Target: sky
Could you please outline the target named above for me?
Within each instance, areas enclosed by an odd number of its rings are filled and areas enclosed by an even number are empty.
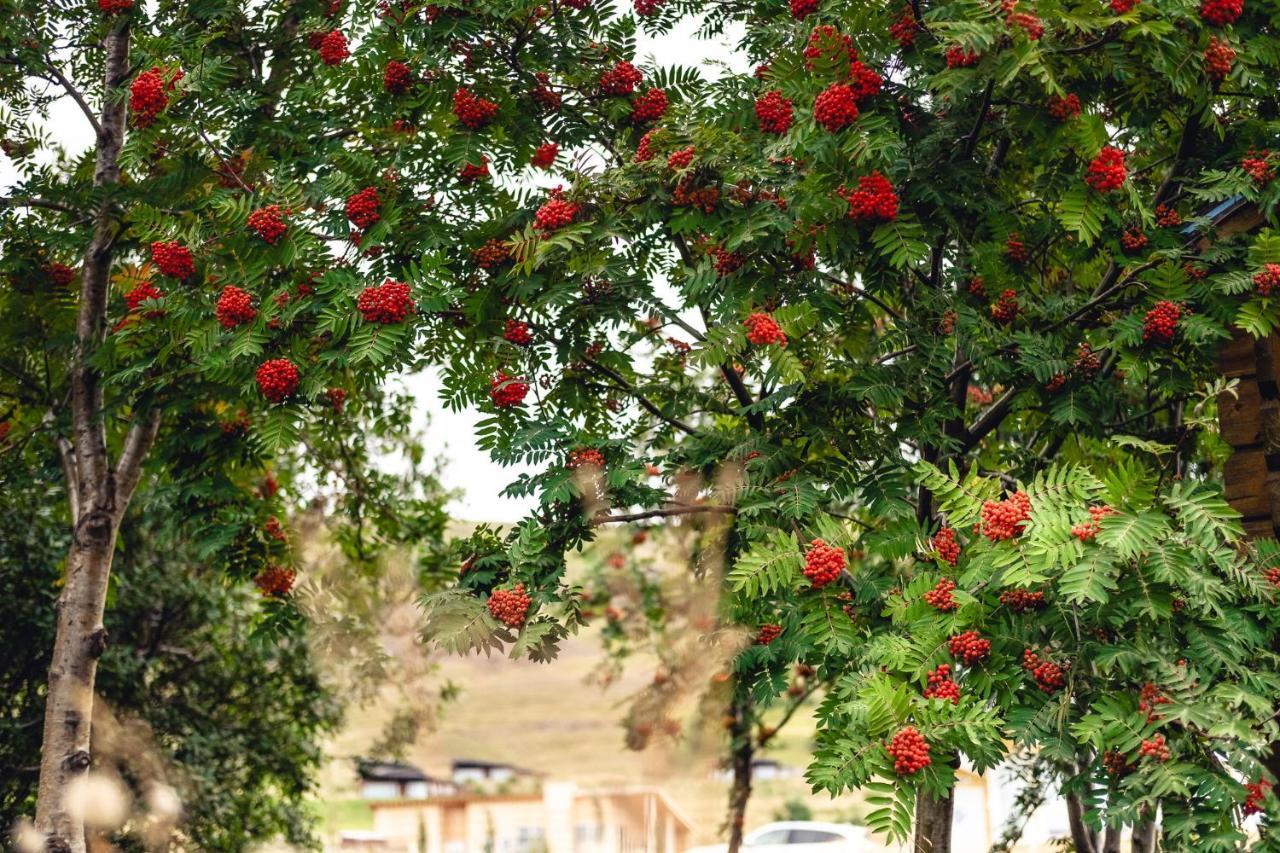
[[[473,440],[475,426],[484,415],[477,410],[450,412],[440,402],[441,379],[438,371],[432,369],[402,379],[417,401],[416,422],[423,432],[428,458],[441,458],[445,461],[441,476],[445,487],[458,494],[448,509],[459,520],[506,522],[517,521],[532,507],[532,499],[510,499],[499,496],[502,489],[521,472],[521,468],[505,468],[491,461]],[[695,37],[696,20],[685,20],[670,33],[654,39],[640,32],[637,39],[637,56],[642,64],[691,66],[710,61],[723,62],[738,72],[750,69],[745,57],[736,52],[736,39],[702,40]],[[48,134],[71,151],[87,149],[91,138],[85,118],[70,98],[64,98],[51,106]],[[17,176],[10,161],[0,156],[0,195],[7,195]],[[707,74],[717,75],[718,69],[708,67]]]

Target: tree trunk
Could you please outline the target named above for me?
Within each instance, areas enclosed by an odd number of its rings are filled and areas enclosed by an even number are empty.
[[[1121,826],[1108,826],[1105,832],[1102,850],[1102,853],[1121,853],[1121,840],[1123,829]]]
[[[1131,849],[1134,853],[1156,853],[1159,831],[1153,819],[1138,822],[1133,825]]]
[[[733,723],[730,728],[732,740],[732,767],[733,777],[729,800],[728,815],[728,844],[727,853],[739,853],[743,841],[746,808],[752,792],[752,766],[754,751],[751,728],[753,703],[749,694],[734,697],[731,709]],[[738,690],[744,689],[739,685]]]
[[[48,681],[35,827],[52,853],[84,853],[87,844],[79,804],[74,801],[76,784],[91,766],[91,724],[97,662],[108,641],[103,621],[112,557],[123,512],[140,477],[142,461],[149,451],[159,426],[158,412],[151,415],[136,412],[114,470],[108,453],[101,378],[92,364],[93,353],[105,335],[110,271],[118,224],[110,203],[104,200],[95,212],[93,235],[84,256],[76,331],[77,341],[70,368],[72,423],[72,440],[59,439],[73,528],[64,586],[57,604],[57,630]],[[104,98],[96,129],[95,187],[120,183],[119,156],[125,133],[126,99],[119,94],[129,74],[129,29],[122,23],[105,36]]]
[[[914,853],[950,853],[952,841],[952,829],[954,806],[954,791],[949,791],[944,798],[936,798],[922,791],[917,797],[915,820]]]
[[[1065,797],[1073,845],[1076,853],[1096,853],[1098,846],[1098,836],[1084,821],[1085,808],[1078,794],[1067,794]]]

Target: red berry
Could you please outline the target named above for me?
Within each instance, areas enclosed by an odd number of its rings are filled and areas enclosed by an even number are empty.
[[[951,612],[959,607],[952,594],[956,587],[955,582],[947,578],[942,578],[933,589],[924,593],[923,600],[931,606],[942,612]]]
[[[1040,39],[1044,31],[1043,21],[1034,14],[1016,11],[1017,0],[1002,0],[1002,6],[1006,11],[1006,27],[1011,28],[1015,26],[1021,28],[1031,41],[1036,41]]]
[[[777,322],[768,313],[756,312],[749,315],[744,322],[747,338],[750,343],[757,346],[765,346],[773,344],[783,347],[787,346],[787,337]]]
[[[167,108],[169,101],[168,92],[173,91],[175,84],[184,75],[180,69],[170,79],[166,79],[164,71],[157,66],[140,73],[134,80],[130,88],[130,111],[133,115],[134,124],[141,128],[149,126]]]
[[[252,296],[241,288],[228,284],[223,290],[218,300],[215,311],[215,316],[223,328],[228,329],[251,322],[256,318],[257,312],[252,303]]]
[[[559,110],[562,100],[561,95],[550,88],[550,76],[544,72],[536,72],[535,77],[537,81],[535,87],[530,90],[529,95],[540,110],[544,112],[554,112]]]
[[[504,330],[504,337],[507,341],[520,346],[528,346],[533,342],[533,338],[529,326],[526,322],[520,321],[513,319],[507,319]]]
[[[1105,146],[1089,165],[1085,179],[1087,183],[1099,192],[1104,193],[1120,188],[1124,183],[1127,177],[1127,171],[1124,160],[1124,153],[1119,149],[1112,146]]]
[[[958,45],[952,45],[946,50],[945,55],[946,64],[950,68],[970,67],[978,63],[981,59],[981,54]]]
[[[904,49],[913,45],[917,34],[920,28],[910,7],[904,9],[900,17],[889,27],[889,33],[899,44]]]
[[[1030,518],[1031,505],[1029,497],[1024,493],[1019,491],[1012,494],[1008,499],[997,501],[985,501],[981,509],[981,519],[978,526],[981,533],[993,543],[1013,538],[1021,534],[1026,523]]]
[[[950,666],[946,664],[941,664],[927,674],[928,685],[923,692],[924,698],[949,700],[954,704],[958,704],[960,697],[959,687],[950,676]]]
[[[254,577],[254,584],[265,597],[282,598],[288,595],[292,589],[296,574],[293,570],[274,563],[269,564]]]
[[[1110,0],[1109,6],[1116,15],[1123,15],[1129,12],[1139,4],[1140,0]]]
[[[833,26],[824,24],[815,27],[810,34],[806,47],[803,52],[806,62],[806,68],[811,71],[815,70],[820,59],[837,63],[848,62],[853,63],[857,58],[857,53],[852,44],[852,40],[848,35],[842,34]],[[757,70],[756,76],[763,79],[762,69],[768,70],[768,66],[761,66]]]
[[[1047,102],[1047,110],[1052,118],[1059,122],[1064,122],[1079,116],[1082,109],[1079,97],[1074,92],[1063,96],[1051,96]]]
[[[334,387],[326,390],[325,397],[328,404],[334,413],[339,414],[343,411],[348,394],[346,390],[342,388]]]
[[[1237,55],[1235,50],[1226,42],[1212,35],[1203,54],[1203,60],[1207,76],[1214,82],[1220,82],[1229,76],[1235,59]]]
[[[256,371],[256,381],[260,391],[269,402],[278,404],[292,396],[297,390],[300,377],[298,369],[291,361],[285,358],[277,358],[264,361]]]
[[[490,397],[494,404],[500,408],[507,408],[516,406],[522,403],[529,389],[529,385],[524,381],[500,371],[491,382]]]
[[[1006,255],[1011,262],[1018,264],[1025,263],[1029,258],[1029,252],[1022,240],[1019,232],[1011,232],[1006,239]]]
[[[713,266],[718,276],[724,277],[732,274],[742,267],[746,260],[742,253],[729,251],[719,246],[715,246],[708,250],[713,259]]]
[[[990,654],[990,642],[979,635],[977,631],[971,630],[950,637],[948,643],[950,653],[956,658],[963,661],[967,665],[972,666],[988,658]]]
[[[660,9],[665,4],[665,0],[634,0],[634,10],[637,15],[643,17],[647,17],[652,15]]]
[[[133,0],[98,0],[98,4],[101,11],[107,15],[114,15],[128,10],[132,8],[134,4]]]
[[[1083,543],[1094,540],[1100,530],[1100,523],[1102,519],[1110,515],[1115,514],[1115,510],[1108,506],[1089,506],[1090,521],[1073,525],[1071,533]]]
[[[990,307],[990,311],[993,319],[1002,324],[1009,324],[1015,319],[1020,309],[1016,291],[1012,289],[1005,289]]]
[[[1024,650],[1023,667],[1032,677],[1041,691],[1051,695],[1065,686],[1065,673],[1059,665],[1051,661],[1042,659],[1030,649]]]
[[[1148,238],[1142,231],[1136,228],[1131,228],[1121,235],[1120,242],[1125,252],[1130,253],[1138,252],[1148,244]]]
[[[535,151],[531,159],[531,165],[537,168],[545,169],[549,169],[553,166],[558,155],[558,145],[553,142],[548,142],[539,146]]]
[[[856,97],[852,88],[848,84],[834,83],[815,98],[813,110],[815,121],[822,127],[831,132],[837,132],[849,126],[857,119],[859,114]]]
[[[931,764],[930,746],[920,733],[912,726],[906,726],[897,732],[886,747],[886,751],[894,760],[894,770],[899,775],[912,775]]]
[[[1246,817],[1263,811],[1263,803],[1271,786],[1270,782],[1264,779],[1253,782],[1245,782],[1247,794],[1243,807],[1243,812]]]
[[[600,451],[593,448],[578,448],[569,453],[566,460],[566,467],[571,470],[576,470],[585,466],[603,470],[606,466],[606,461],[604,456]]]
[[[499,105],[492,101],[476,96],[465,87],[457,90],[454,95],[453,102],[453,112],[461,124],[470,129],[477,130],[484,128],[495,118],[499,110]]]
[[[248,215],[247,226],[256,233],[265,243],[274,244],[287,232],[287,226],[279,205],[270,205],[254,211]]]
[[[144,303],[148,301],[159,301],[166,295],[147,280],[137,285],[124,295],[125,302],[129,313],[134,313]],[[166,312],[162,309],[155,309],[147,312],[144,316],[149,319],[164,317]]]
[[[64,287],[70,284],[74,278],[75,272],[71,267],[59,262],[52,262],[43,269],[51,284],[57,287]]]
[[[638,142],[636,153],[634,158],[636,163],[645,162],[652,159],[654,155],[652,148],[652,138],[655,131],[652,130],[645,133]]]
[[[667,164],[668,168],[674,171],[679,171],[688,168],[692,162],[696,154],[696,150],[694,146],[689,146],[673,153],[668,157]]]
[[[754,107],[760,129],[763,133],[784,134],[791,128],[794,113],[792,101],[783,97],[780,91],[772,90],[756,100]]]
[[[797,20],[803,20],[818,10],[819,6],[818,0],[790,0],[790,12],[793,18]]]
[[[664,115],[668,107],[668,96],[664,90],[656,88],[650,88],[634,100],[631,116],[632,121],[638,125],[647,124],[658,120]]]
[[[389,60],[384,69],[384,78],[383,83],[385,91],[394,95],[401,95],[408,91],[414,83],[414,75],[408,64],[395,60]]]
[[[895,221],[898,210],[899,200],[893,186],[885,176],[878,171],[859,177],[857,189],[846,192],[845,197],[849,205],[848,215],[853,221],[861,223]]]
[[[1274,288],[1280,285],[1280,263],[1266,263],[1264,268],[1253,276],[1253,281],[1259,294],[1263,296],[1268,296]]]
[[[803,573],[810,581],[813,589],[820,589],[837,579],[846,566],[846,555],[842,548],[828,545],[821,539],[813,539],[805,554],[805,567]]]
[[[1274,169],[1270,159],[1270,152],[1266,150],[1256,151],[1251,149],[1248,156],[1244,157],[1241,162],[1241,168],[1252,177],[1257,184],[1268,184],[1274,177]]]
[[[534,223],[535,227],[545,235],[570,225],[574,220],[579,210],[579,205],[563,199],[553,198],[541,206],[535,214]]]
[[[775,624],[765,624],[760,626],[756,642],[757,644],[767,646],[780,636],[782,629],[781,625]]]
[[[271,539],[282,542],[287,542],[288,535],[278,517],[274,516],[270,516],[264,524],[264,533]]]
[[[335,66],[341,63],[350,56],[347,37],[340,30],[334,30],[325,34],[320,42],[319,49],[320,58],[325,65]]]
[[[1155,711],[1160,705],[1169,704],[1172,700],[1163,694],[1155,684],[1148,682],[1142,686],[1138,707],[1138,711],[1146,713],[1146,722],[1151,723],[1163,718]]]
[[[411,298],[409,285],[388,278],[380,285],[366,287],[357,298],[357,308],[366,322],[386,325],[402,322],[415,308],[415,301]]]
[[[464,184],[471,184],[481,180],[487,179],[490,175],[488,167],[489,160],[487,156],[482,155],[479,164],[466,163],[459,171],[458,176],[460,182]]]
[[[1203,0],[1200,10],[1200,15],[1203,20],[1212,25],[1221,27],[1235,22],[1240,16],[1243,10],[1244,0]]]
[[[359,229],[363,231],[379,221],[381,201],[378,190],[370,185],[347,198],[345,205],[345,212],[348,219]]]
[[[954,567],[957,565],[961,549],[955,538],[955,531],[949,527],[942,527],[931,541],[931,548],[940,560]]]
[[[999,597],[999,601],[1010,608],[1013,612],[1018,613],[1041,608],[1045,605],[1044,593],[1040,591],[1033,591],[1021,589],[1014,589],[1003,591]]]
[[[490,594],[487,604],[488,610],[493,617],[509,627],[518,628],[524,624],[528,610],[531,604],[531,599],[525,592],[524,583],[517,583],[514,588],[508,590],[500,589],[494,589]]]
[[[502,240],[490,239],[478,248],[472,251],[471,256],[474,263],[483,270],[491,270],[510,260],[510,249]]]
[[[1156,734],[1150,739],[1142,741],[1139,748],[1140,755],[1144,757],[1150,757],[1162,763],[1168,761],[1171,756],[1171,752],[1162,734]]]
[[[1154,307],[1146,313],[1143,332],[1143,342],[1151,342],[1159,344],[1167,344],[1171,342],[1177,333],[1177,327],[1183,308],[1178,304],[1167,300],[1163,300],[1156,303]]]
[[[156,264],[157,269],[164,275],[181,280],[187,280],[194,272],[194,266],[192,254],[186,247],[176,242],[164,242],[158,241],[151,244],[152,261]]]
[[[624,60],[619,62],[612,68],[602,74],[599,80],[599,85],[603,94],[611,96],[623,96],[632,94],[643,79],[641,72],[630,63]]]
[[[1158,204],[1155,209],[1156,220],[1158,227],[1165,228],[1176,227],[1182,223],[1181,217],[1176,208],[1171,207],[1164,204]]]

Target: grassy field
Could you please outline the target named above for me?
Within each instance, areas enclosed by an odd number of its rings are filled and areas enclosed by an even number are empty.
[[[592,675],[600,659],[598,638],[589,630],[567,642],[560,659],[549,666],[497,657],[440,660],[439,680],[456,682],[463,690],[458,698],[447,706],[435,730],[419,738],[406,757],[428,772],[447,776],[452,758],[473,758],[509,762],[541,773],[551,780],[572,780],[584,787],[645,783],[663,787],[695,823],[695,843],[715,841],[724,813],[728,784],[712,777],[717,758],[710,743],[705,751],[692,748],[687,741],[662,741],[639,753],[625,748],[622,721],[629,697],[652,680],[654,662],[632,658],[624,676],[604,689]],[[757,782],[748,817],[748,827],[774,819],[789,801],[805,804],[817,819],[851,820],[862,814],[858,799],[812,796],[799,773],[807,763],[813,723],[809,708],[800,710],[773,741],[765,754],[797,770],[795,778]],[[325,829],[368,828],[369,812],[358,799],[352,759],[369,748],[395,710],[398,694],[388,689],[377,703],[350,712],[346,728],[330,746],[331,764],[323,778]]]

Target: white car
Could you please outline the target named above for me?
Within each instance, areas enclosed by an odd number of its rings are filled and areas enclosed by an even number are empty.
[[[767,824],[746,835],[741,849],[750,853],[862,853],[882,848],[866,842],[866,830],[862,827],[842,824],[808,821],[787,821]],[[685,853],[725,853],[727,846],[722,844],[691,849]]]

